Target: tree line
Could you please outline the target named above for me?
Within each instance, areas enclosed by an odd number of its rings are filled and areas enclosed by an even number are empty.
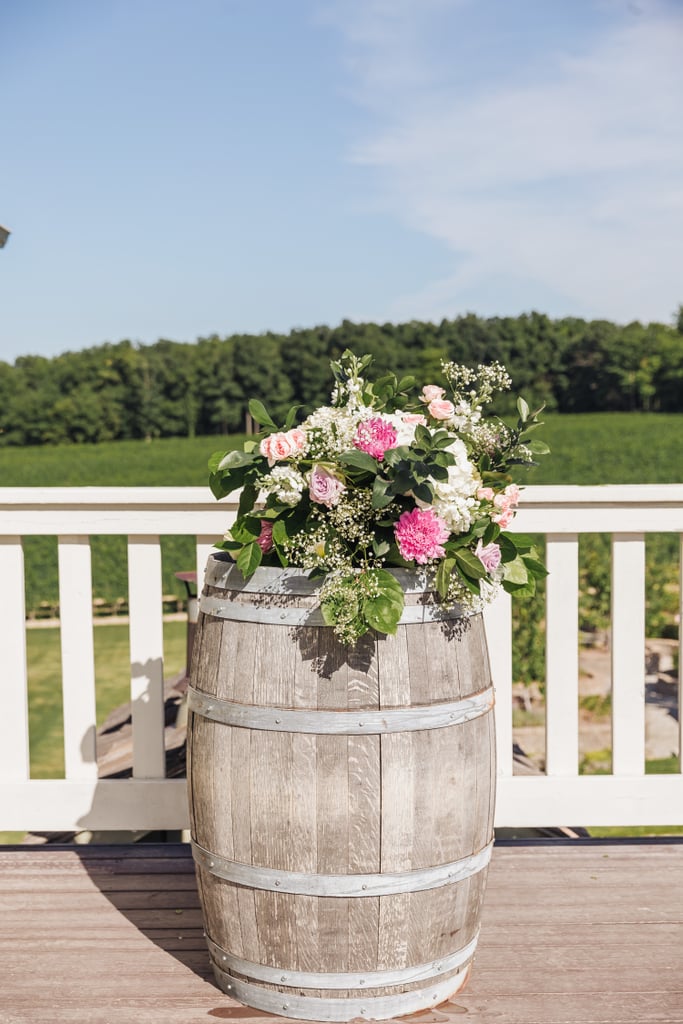
[[[328,403],[332,380],[328,364],[346,349],[374,355],[376,372],[391,369],[399,375],[412,373],[422,382],[439,382],[442,359],[473,365],[499,360],[512,375],[514,394],[522,394],[530,403],[560,412],[630,411],[683,412],[683,306],[674,325],[633,323],[623,326],[605,320],[556,319],[534,312],[516,317],[482,318],[470,313],[438,324],[415,321],[394,325],[343,321],[339,326],[292,330],[289,334],[210,336],[187,344],[163,339],[146,346],[123,340],[53,357],[21,356],[13,365],[0,361],[0,446],[98,442],[108,440],[236,433],[245,430],[249,398],[260,398],[277,419],[294,403],[309,409]],[[503,398],[498,411],[503,414],[512,407]]]

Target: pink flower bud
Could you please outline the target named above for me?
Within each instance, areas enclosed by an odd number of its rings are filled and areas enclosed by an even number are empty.
[[[273,525],[272,521],[266,520],[261,520],[261,531],[256,541],[264,554],[265,554],[272,550],[273,546],[272,535],[273,529]]]
[[[422,390],[422,400],[428,403],[436,399],[442,399],[445,393],[444,389],[438,386],[432,385],[425,385]]]
[[[429,402],[428,409],[429,414],[435,419],[440,420],[448,420],[452,418],[455,412],[455,407],[450,401],[442,399],[434,399]]]

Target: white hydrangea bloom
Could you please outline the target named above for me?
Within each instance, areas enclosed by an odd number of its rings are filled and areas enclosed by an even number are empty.
[[[259,481],[261,489],[259,500],[264,502],[269,494],[274,494],[278,501],[284,504],[293,506],[300,501],[306,485],[303,475],[290,466],[282,465],[273,467],[270,473]]]
[[[465,444],[459,439],[454,439],[453,443],[446,449],[456,457],[455,465],[448,467],[448,480],[442,481],[431,480],[435,495],[432,507],[439,516],[444,519],[452,533],[456,534],[468,531],[479,507],[479,502],[476,498],[476,493],[481,484],[481,479],[474,465],[469,461]]]
[[[396,446],[410,446],[415,438],[416,423],[405,420],[403,415],[399,413],[393,413],[391,414],[383,414],[382,418],[390,422],[396,431],[397,435],[397,439]]]

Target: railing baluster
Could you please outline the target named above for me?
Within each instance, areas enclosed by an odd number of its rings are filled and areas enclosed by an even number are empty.
[[[612,770],[614,775],[640,775],[644,774],[645,737],[644,677],[645,673],[645,544],[643,533],[614,535],[612,543],[612,635],[611,640],[612,662]]]
[[[497,774],[501,776],[512,776],[513,772],[512,697],[512,631],[511,600],[508,594],[502,593],[485,608],[484,616],[491,666],[492,678],[495,689],[496,709]]]
[[[549,573],[547,581],[546,672],[546,770],[548,775],[559,776],[577,775],[578,769],[578,677],[579,673],[578,648],[578,536],[570,534],[552,534],[547,536],[546,563]]]
[[[29,754],[25,615],[24,562],[21,536],[5,536],[0,538],[0,622],[2,629],[0,649],[5,683],[3,687],[2,712],[0,716],[0,778],[16,781],[29,779]]]
[[[58,537],[58,551],[64,735],[65,772],[67,780],[97,778],[95,681],[90,542],[87,536]]]
[[[198,536],[196,539],[196,561],[197,583],[197,594],[201,595],[205,570],[209,555],[215,551],[215,542],[221,538],[213,536]]]
[[[128,558],[132,713],[133,735],[133,775],[137,778],[163,778],[165,773],[163,666],[163,626],[161,550],[158,536],[137,535],[128,537]]]

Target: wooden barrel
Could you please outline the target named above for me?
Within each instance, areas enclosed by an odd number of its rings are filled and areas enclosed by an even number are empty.
[[[406,592],[406,607],[395,637],[368,634],[351,649],[340,645],[322,619],[317,602],[318,583],[299,570],[259,569],[247,582],[225,555],[210,556],[200,607],[189,694],[188,768],[193,850],[211,960],[219,987],[245,1004],[284,1016],[321,1021],[387,1018],[431,1007],[454,995],[466,982],[477,940],[486,873],[491,851],[495,777],[493,695],[482,616],[465,617],[439,607],[436,596],[419,588],[415,572],[395,570]]]

